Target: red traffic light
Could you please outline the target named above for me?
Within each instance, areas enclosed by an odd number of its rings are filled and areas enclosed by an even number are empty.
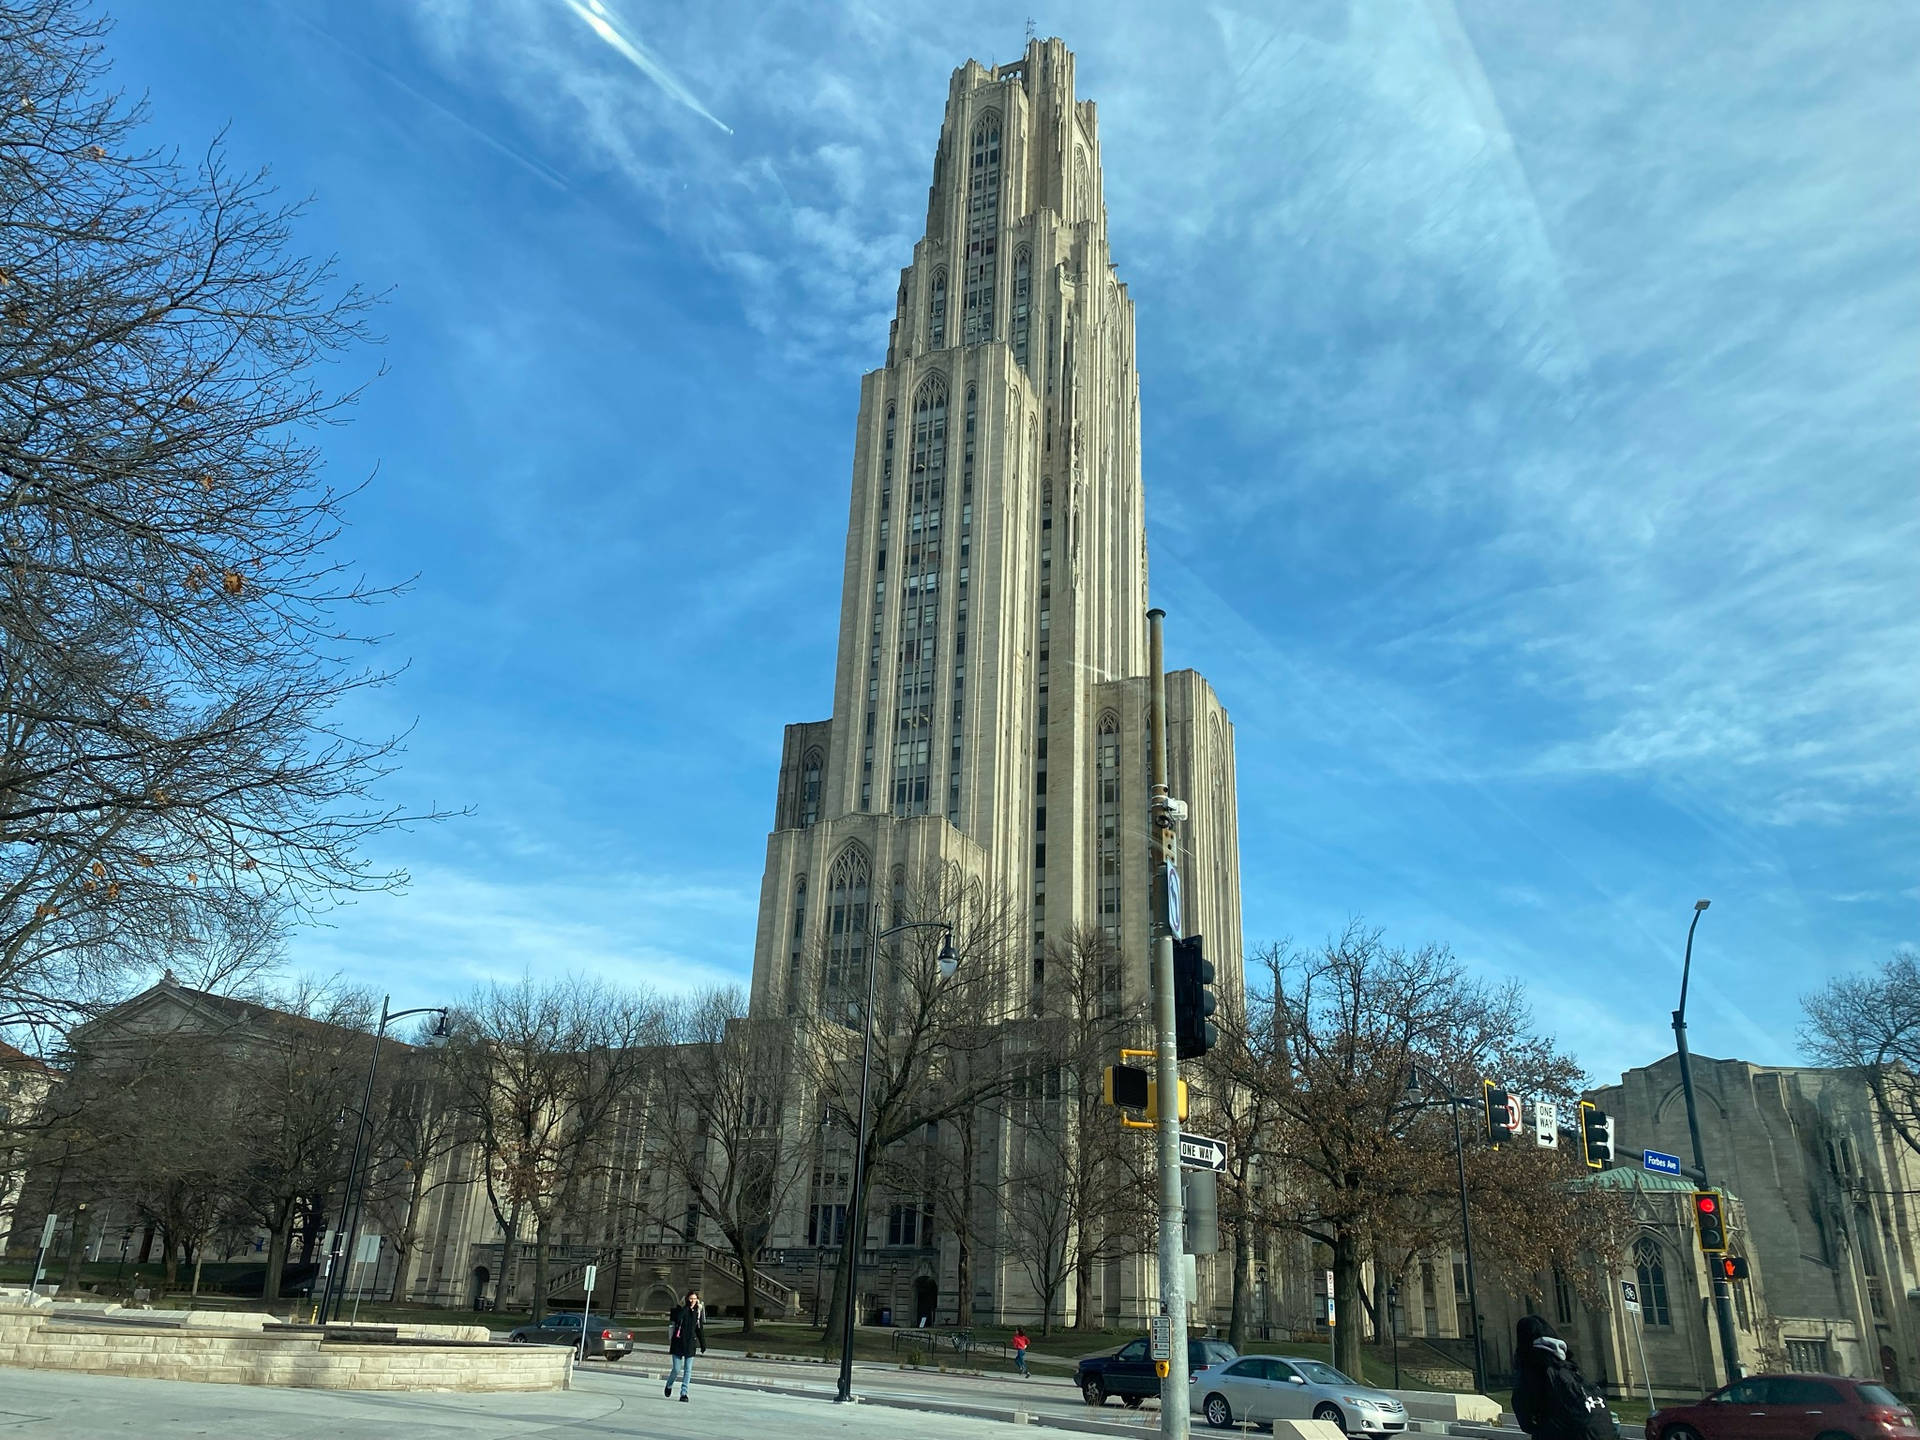
[[[1701,1194],[1696,1196],[1696,1207],[1700,1214],[1714,1214],[1717,1210],[1717,1203],[1715,1197],[1709,1194]]]

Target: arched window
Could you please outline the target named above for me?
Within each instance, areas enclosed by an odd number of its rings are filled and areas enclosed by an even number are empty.
[[[822,761],[819,751],[810,751],[803,762],[802,787],[802,827],[814,825],[819,817],[822,776]]]
[[[868,914],[872,861],[860,845],[850,845],[837,857],[829,874],[825,964],[822,979],[821,1012],[829,1018],[853,1027],[857,1019],[857,1001],[863,993],[864,972],[867,956]]]
[[[1016,364],[1024,368],[1028,364],[1029,344],[1029,320],[1031,296],[1031,251],[1023,245],[1016,252],[1014,264],[1014,289],[1012,315],[1012,342]]]
[[[787,1013],[798,1014],[804,989],[805,962],[804,949],[806,918],[807,882],[805,876],[796,878],[794,888],[789,957],[789,970],[787,992]]]
[[[929,349],[945,348],[948,286],[947,273],[944,268],[935,271],[931,280],[929,307]]]
[[[971,152],[966,247],[963,344],[976,344],[992,339],[1000,179],[1001,133],[999,116],[988,113],[975,128]]]
[[[1633,1251],[1643,1315],[1648,1325],[1667,1327],[1672,1324],[1664,1263],[1659,1245],[1650,1238],[1643,1238],[1635,1244]]]

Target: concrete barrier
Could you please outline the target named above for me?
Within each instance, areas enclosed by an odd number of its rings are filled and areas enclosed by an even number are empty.
[[[1386,1392],[1402,1402],[1410,1418],[1424,1420],[1463,1421],[1497,1425],[1503,1412],[1500,1403],[1481,1394],[1426,1391],[1390,1390]]]
[[[510,1346],[449,1340],[360,1344],[326,1339],[316,1334],[272,1334],[258,1330],[104,1323],[50,1316],[42,1309],[0,1309],[0,1364],[25,1368],[209,1382],[368,1390],[528,1391],[571,1388],[572,1356],[567,1349],[545,1346]]]
[[[1272,1423],[1272,1434],[1279,1440],[1347,1440],[1339,1426],[1330,1421],[1314,1420],[1277,1420]]]

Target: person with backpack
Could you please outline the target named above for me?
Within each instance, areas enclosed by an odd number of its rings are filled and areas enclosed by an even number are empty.
[[[1515,1383],[1511,1404],[1518,1425],[1533,1440],[1612,1440],[1614,1429],[1606,1399],[1586,1383],[1565,1344],[1544,1317],[1529,1315],[1517,1321],[1513,1368]]]
[[[697,1345],[699,1353],[705,1353],[704,1309],[697,1291],[688,1291],[681,1305],[675,1307],[669,1318],[669,1335],[670,1369],[663,1395],[670,1397],[676,1380],[680,1385],[680,1401],[688,1402],[693,1359]]]
[[[1024,1377],[1028,1375],[1026,1356],[1030,1342],[1023,1328],[1016,1327],[1012,1340],[1015,1366],[1018,1373]]]

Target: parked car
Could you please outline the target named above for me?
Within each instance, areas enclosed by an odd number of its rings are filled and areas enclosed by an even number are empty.
[[[1082,1358],[1076,1365],[1075,1380],[1087,1405],[1100,1406],[1109,1395],[1120,1399],[1130,1407],[1138,1407],[1145,1399],[1159,1397],[1161,1384],[1149,1350],[1149,1338],[1140,1337],[1111,1352]],[[1213,1365],[1224,1365],[1237,1357],[1237,1349],[1223,1340],[1197,1339],[1188,1340],[1188,1369],[1190,1376]]]
[[[1911,1412],[1889,1388],[1876,1382],[1818,1374],[1754,1375],[1712,1392],[1697,1403],[1657,1410],[1646,1421],[1645,1440],[1907,1440],[1920,1435]]]
[[[550,1312],[538,1323],[521,1326],[511,1331],[506,1338],[510,1343],[568,1345],[580,1351],[583,1316],[577,1312]],[[583,1357],[619,1361],[632,1351],[634,1340],[632,1330],[614,1325],[607,1317],[593,1316],[587,1326]]]
[[[1222,1428],[1244,1423],[1269,1424],[1276,1419],[1323,1420],[1337,1424],[1346,1434],[1376,1436],[1399,1434],[1407,1430],[1408,1418],[1404,1405],[1390,1394],[1359,1384],[1322,1360],[1297,1357],[1245,1356],[1201,1371],[1192,1377],[1190,1393],[1193,1409],[1204,1416],[1211,1426]]]

